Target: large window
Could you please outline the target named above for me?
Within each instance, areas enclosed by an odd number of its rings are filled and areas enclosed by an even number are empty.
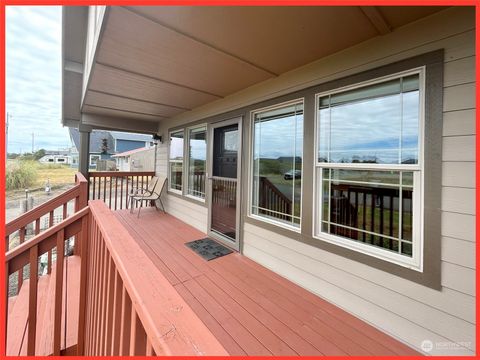
[[[316,216],[316,236],[326,240],[410,267],[421,270],[422,178],[422,119],[423,69],[413,71],[359,85],[355,87],[317,95],[317,136],[316,189],[318,197]]]
[[[178,192],[182,192],[183,163],[184,143],[184,129],[173,132],[170,133],[169,154],[169,189]]]
[[[207,134],[206,126],[202,126],[200,127],[192,128],[188,130],[188,177],[187,194],[201,199],[205,199],[205,186],[206,164],[206,156],[207,152],[206,139],[206,132]]]
[[[303,153],[303,101],[299,101],[272,108],[253,112],[253,135],[252,188],[251,215],[260,217],[265,220],[296,228],[300,228],[301,212],[302,167]]]

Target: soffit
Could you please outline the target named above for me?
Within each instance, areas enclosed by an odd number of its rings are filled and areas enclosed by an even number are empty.
[[[334,7],[182,7],[159,6],[155,7],[109,7],[102,35],[84,100],[82,112],[159,122],[183,112],[222,98],[245,88],[372,38],[380,34],[443,9],[439,7],[372,7],[368,9],[352,6]]]

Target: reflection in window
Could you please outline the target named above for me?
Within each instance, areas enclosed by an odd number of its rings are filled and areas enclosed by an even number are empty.
[[[317,98],[317,157],[316,185],[319,196],[317,206],[316,235],[329,234],[324,237],[349,245],[356,244],[368,251],[382,250],[381,254],[411,264],[416,251],[420,251],[419,243],[421,234],[418,230],[421,222],[421,202],[413,200],[421,193],[421,158],[419,154],[421,71],[410,75],[402,76],[349,90],[323,95]]]
[[[322,231],[339,236],[410,256],[412,255],[412,201],[413,187],[412,180],[413,172],[357,170],[323,169],[323,195],[322,200],[323,204]]]
[[[419,74],[410,76],[335,94],[320,97],[318,102],[319,132],[319,142],[318,161],[334,163],[368,163],[391,164],[418,164],[419,102]]]
[[[182,191],[183,160],[184,144],[184,130],[181,130],[170,133],[169,161],[169,188],[173,190]]]
[[[253,189],[252,214],[273,220],[283,222],[295,227],[300,227],[302,168],[303,146],[303,101],[271,110],[259,112],[254,114],[253,155]]]
[[[188,194],[197,197],[204,199],[205,197],[205,185],[206,163],[206,154],[207,150],[206,143],[206,127],[204,126],[198,128],[190,129],[188,133],[188,155],[189,159],[188,164]]]

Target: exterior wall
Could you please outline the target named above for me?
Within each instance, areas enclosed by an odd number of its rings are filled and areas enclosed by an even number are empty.
[[[208,210],[204,204],[196,203],[193,201],[187,201],[176,195],[168,193],[162,198],[166,211],[170,214],[198,229],[203,232],[207,233],[208,215]],[[164,143],[157,145],[156,174],[159,176],[168,176],[167,164],[168,154],[168,146],[166,142],[162,142]]]
[[[428,354],[474,354],[475,348],[475,112],[475,14],[473,9],[457,7],[447,10],[399,29],[390,34],[376,38],[244,90],[238,93],[181,115],[159,129],[165,140],[168,136],[168,128],[195,121],[298,90],[441,48],[445,49],[444,78],[442,200],[441,242],[442,246],[442,289],[438,291],[300,242],[250,223],[243,223],[243,253],[254,260],[421,351],[422,340],[433,341],[433,348]],[[165,197],[168,212],[206,232],[208,212],[206,207],[170,194]],[[157,173],[167,175],[167,146],[165,142],[158,147],[157,160]]]
[[[131,154],[128,158],[128,165],[131,171],[154,171],[155,167],[154,165],[155,159],[155,150],[153,146],[151,148]]]
[[[119,157],[121,158],[116,158],[117,169],[120,171],[130,171],[129,161],[124,157]]]
[[[146,145],[144,141],[126,140],[121,139],[117,139],[115,142],[116,146],[115,152],[120,153],[140,148],[145,147],[145,144]]]

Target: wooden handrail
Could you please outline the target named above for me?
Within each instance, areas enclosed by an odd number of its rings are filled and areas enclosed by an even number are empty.
[[[228,355],[223,347],[173,287],[103,202],[97,200],[89,202],[91,224],[89,233],[93,236],[88,243],[89,266],[87,271],[81,274],[89,277],[86,293],[81,294],[81,298],[88,298],[87,312],[79,327],[85,328],[85,343],[77,345],[79,349],[85,349],[81,355],[144,355],[148,354],[165,355]],[[104,309],[112,300],[115,305],[113,319]],[[112,338],[110,344],[106,338],[110,333]]]
[[[76,185],[72,188],[38,206],[14,219],[6,224],[6,236],[10,235],[16,231],[42,217],[65,203],[78,197],[87,189],[88,182],[81,173],[76,173]],[[87,202],[86,197],[81,196],[83,204],[80,204],[80,208],[86,207]]]
[[[37,219],[47,214],[52,210],[57,208],[66,202],[75,199],[79,194],[79,186],[75,185],[74,187],[64,192],[58,196],[53,198],[42,204],[23,214],[6,224],[6,235],[10,235],[21,228],[31,223]]]
[[[154,176],[156,172],[152,171],[139,171],[135,172],[125,171],[95,171],[93,172],[89,172],[89,177],[115,177],[136,176]]]
[[[152,171],[135,171],[129,172],[121,171],[98,171],[89,173],[89,188],[90,200],[101,199],[107,204],[109,208],[114,210],[126,208],[127,209],[131,206],[129,197],[129,193],[138,188],[146,188],[151,179],[156,173]]]
[[[27,355],[31,356],[36,355],[37,330],[38,300],[38,283],[40,274],[38,273],[39,257],[47,252],[51,253],[52,249],[56,247],[57,263],[55,269],[56,278],[54,295],[55,299],[53,321],[53,328],[45,329],[47,331],[52,331],[53,342],[50,349],[45,349],[50,353],[46,354],[61,355],[61,349],[62,315],[66,319],[67,306],[62,306],[67,297],[63,298],[63,285],[66,280],[66,272],[64,272],[65,241],[78,234],[79,246],[86,242],[88,229],[86,219],[90,212],[89,207],[85,207],[79,211],[31,239],[24,242],[14,249],[7,252],[5,256],[6,281],[5,318],[4,328],[7,340],[8,332],[8,312],[9,301],[8,297],[9,281],[9,275],[22,269],[28,264],[30,268],[29,277],[28,304],[28,314],[27,323],[19,325],[26,329],[28,324],[27,339],[23,338],[17,342],[18,348],[11,344],[13,348],[5,349],[7,355],[18,355],[25,341],[27,345]]]
[[[11,235],[18,231],[19,244],[24,244],[26,237],[29,224],[35,224],[35,236],[41,233],[41,218],[48,215],[48,228],[54,225],[55,210],[61,210],[61,216],[63,221],[68,215],[68,203],[73,200],[75,201],[74,210],[76,212],[87,206],[88,194],[88,180],[80,173],[75,174],[75,186],[59,195],[25,213],[5,225],[5,243],[6,251],[10,251],[10,245]],[[18,268],[18,275],[16,279],[17,292],[23,284],[23,268]],[[52,257],[52,252],[48,251],[47,272],[51,273]],[[74,246],[74,254],[79,255],[79,247]]]
[[[291,205],[292,201],[283,193],[266,177],[262,176],[261,178],[260,176],[260,181],[267,187],[278,197],[284,202]]]
[[[89,213],[89,207],[82,208],[83,209],[43,232],[16,247],[5,254],[5,261],[8,262],[12,260],[16,257],[27,251],[32,247],[39,244],[46,239],[54,235],[62,229],[73,223]]]

